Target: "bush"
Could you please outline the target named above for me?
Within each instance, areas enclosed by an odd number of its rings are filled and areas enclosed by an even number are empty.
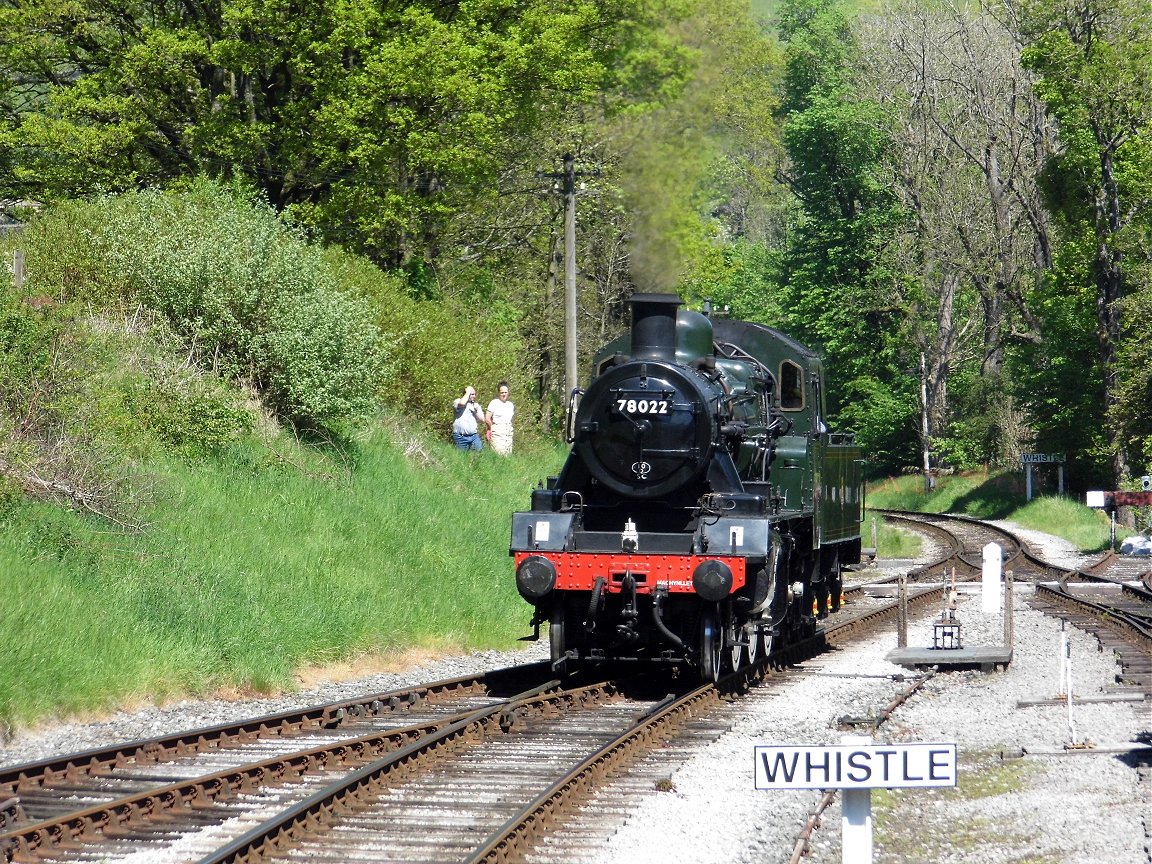
[[[145,431],[172,450],[188,459],[195,460],[217,455],[239,437],[253,428],[253,415],[237,403],[237,395],[189,371],[179,374],[174,373],[158,378],[142,379],[137,386],[129,390],[125,400],[128,407]]]
[[[373,313],[366,302],[331,291],[311,291],[289,302],[281,302],[275,321],[253,352],[267,377],[265,399],[276,412],[294,418],[306,418],[323,426],[351,417],[364,417],[378,406],[378,383],[382,382],[384,366],[381,335],[371,321]]]
[[[54,322],[17,304],[14,297],[0,293],[0,403],[12,409],[26,400],[29,389],[33,387],[50,362],[52,341],[54,336]]]
[[[184,192],[145,191],[101,200],[101,227],[90,229],[89,237],[107,272],[117,274],[104,282],[123,282],[124,301],[140,303],[163,314],[185,342],[191,359],[227,378],[251,382],[272,410],[292,423],[325,426],[365,417],[375,406],[375,397],[387,369],[387,351],[368,305],[341,294],[321,251],[284,225],[269,206],[202,178]]]

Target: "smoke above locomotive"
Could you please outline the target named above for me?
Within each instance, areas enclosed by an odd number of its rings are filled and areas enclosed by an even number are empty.
[[[690,663],[706,681],[758,659],[782,644],[814,634],[818,618],[839,607],[842,567],[859,562],[863,495],[861,454],[851,434],[831,432],[824,421],[821,358],[806,347],[773,328],[684,309],[676,295],[637,293],[631,298],[632,330],[597,351],[588,388],[573,392],[568,417],[569,455],[560,473],[532,493],[531,510],[513,514],[511,545],[519,594],[533,606],[533,635],[547,622],[553,664],[560,672],[583,661],[613,658]]]

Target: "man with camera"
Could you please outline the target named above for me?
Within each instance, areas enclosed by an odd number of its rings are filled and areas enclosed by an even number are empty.
[[[467,386],[460,397],[453,402],[455,418],[452,427],[453,442],[459,450],[483,450],[483,441],[479,432],[479,423],[487,424],[484,411],[476,401],[476,390],[471,386]]]

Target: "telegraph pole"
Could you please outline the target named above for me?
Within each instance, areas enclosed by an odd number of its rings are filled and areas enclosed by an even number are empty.
[[[575,155],[566,152],[562,157],[563,170],[558,173],[540,173],[536,175],[560,181],[559,190],[563,196],[565,208],[564,242],[565,336],[565,377],[566,397],[579,386],[577,328],[576,255],[576,214],[577,178],[586,174],[597,176],[599,171],[583,172],[575,170]]]
[[[565,266],[565,318],[566,398],[578,387],[577,336],[576,260],[575,249],[576,198],[575,181],[575,158],[570,152],[563,155],[562,189],[565,200],[564,252]]]
[[[928,373],[925,352],[920,353],[920,385],[922,409],[921,424],[923,466],[924,478],[924,493],[931,493],[934,487],[931,471],[931,462],[930,457],[931,445],[927,385],[927,379]]]

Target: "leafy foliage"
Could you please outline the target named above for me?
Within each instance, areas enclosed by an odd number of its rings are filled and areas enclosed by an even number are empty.
[[[800,207],[794,235],[781,263],[780,326],[824,353],[831,413],[847,412],[880,468],[896,467],[890,460],[904,449],[895,442],[915,427],[910,418],[916,403],[910,400],[897,339],[905,313],[894,304],[895,286],[901,275],[891,271],[885,252],[905,218],[890,182],[888,121],[875,104],[855,97],[850,86],[853,42],[849,34],[847,9],[835,0],[796,0],[783,8],[784,32],[788,35],[784,138],[790,160],[788,180]],[[882,395],[883,411],[864,410]]]
[[[30,391],[51,362],[51,346],[55,330],[55,322],[48,316],[34,314],[30,308],[20,303],[12,289],[0,292],[0,402],[11,411],[27,401]]]
[[[143,383],[139,371],[129,372],[118,366],[121,336],[79,319],[75,309],[47,305],[36,308],[10,292],[0,296],[0,477],[5,488],[18,488],[25,494],[97,514],[130,528],[144,487],[135,481],[132,463],[155,441],[125,407],[128,390]]]
[[[1038,74],[1037,91],[1060,124],[1061,149],[1043,170],[1047,199],[1061,226],[1065,266],[1053,272],[1050,284],[1057,296],[1094,304],[1097,351],[1094,365],[1106,414],[1107,454],[1112,464],[1113,481],[1118,483],[1131,473],[1131,456],[1146,457],[1141,444],[1131,453],[1128,431],[1148,425],[1148,404],[1137,381],[1133,390],[1120,377],[1145,350],[1139,342],[1131,342],[1123,314],[1128,297],[1145,292],[1152,253],[1152,29],[1152,8],[1142,0],[1103,3],[1091,0],[1033,0],[1022,7],[1029,43],[1023,54],[1025,63]],[[1139,300],[1131,308],[1144,306]]]
[[[207,4],[174,4],[153,0],[123,4],[106,0],[32,0],[0,9],[0,70],[10,71],[13,79],[0,98],[12,105],[7,141],[18,157],[11,190],[35,188],[39,197],[65,197],[167,184],[195,173],[245,178],[264,192],[270,203],[332,239],[393,266],[434,258],[439,235],[478,189],[492,184],[513,144],[531,136],[555,111],[611,90],[637,97],[663,86],[678,61],[656,25],[679,14],[677,0],[590,0],[586,2],[475,0],[458,4],[341,2],[294,4],[228,0]]]
[[[198,180],[184,193],[139,192],[103,200],[99,227],[91,229],[90,243],[123,287],[123,302],[138,302],[161,313],[186,344],[192,361],[225,377],[252,383],[272,411],[297,424],[326,426],[367,416],[376,408],[378,392],[387,369],[387,351],[367,302],[340,292],[320,250],[284,226],[269,206],[243,197],[209,181]]]
[[[378,394],[385,405],[446,438],[452,422],[450,403],[469,384],[476,387],[484,404],[495,395],[498,381],[508,379],[518,414],[518,434],[529,432],[531,412],[529,396],[532,392],[533,370],[524,366],[524,348],[519,335],[521,312],[498,295],[477,285],[466,295],[447,294],[430,298],[412,297],[409,281],[397,274],[386,274],[364,259],[331,249],[325,254],[328,265],[344,292],[360,297],[372,307],[375,323],[389,341],[393,361]]]
[[[125,393],[125,404],[142,428],[169,449],[192,462],[223,454],[228,447],[254,428],[254,419],[251,411],[239,404],[235,393],[226,389],[217,381],[189,371],[170,370],[168,375],[162,377],[153,372],[152,376],[137,381]]]

